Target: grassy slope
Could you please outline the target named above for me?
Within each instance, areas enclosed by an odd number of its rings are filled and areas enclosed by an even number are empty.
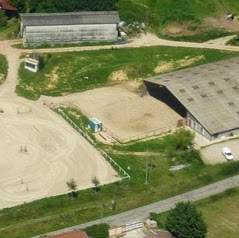
[[[6,57],[2,55],[0,55],[0,74],[1,74],[5,75],[4,79],[6,77],[8,69]]]
[[[225,16],[227,9],[238,15],[239,10],[239,4],[233,0],[225,0],[225,6],[218,0],[205,1],[195,0],[130,0],[132,1],[124,0],[119,0],[118,7],[120,13],[121,19],[130,22],[137,21],[142,22],[146,22],[150,28],[162,37],[169,38],[166,36],[161,34],[161,30],[166,26],[171,23],[176,22],[177,24],[186,23],[194,28],[197,28],[205,17],[212,17]],[[187,37],[170,37],[170,39],[185,41],[190,41],[201,42],[227,35],[229,34],[225,31],[212,29],[205,29],[194,37],[191,36]]]
[[[173,62],[174,66],[168,71],[182,68],[214,61],[238,55],[238,53],[234,53],[212,50],[207,50],[183,48],[167,47],[157,46],[159,47],[150,47],[130,49],[104,50],[84,52],[66,53],[58,53],[49,55],[45,68],[37,73],[33,73],[24,69],[22,64],[19,72],[20,78],[20,82],[17,88],[17,93],[22,96],[32,99],[37,99],[41,94],[50,95],[61,95],[61,93],[70,92],[74,92],[119,83],[116,81],[109,80],[109,76],[116,71],[122,70],[127,73],[128,80],[145,78],[156,74],[154,71],[155,67],[161,64]],[[189,60],[199,56],[203,56],[195,62],[186,66],[182,65],[178,62],[186,57]]]

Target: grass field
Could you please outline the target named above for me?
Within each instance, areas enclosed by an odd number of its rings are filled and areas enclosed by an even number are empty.
[[[204,219],[208,227],[208,231],[207,238],[237,238],[239,231],[239,210],[238,205],[239,193],[239,189],[237,188],[235,189],[230,189],[225,192],[200,201],[194,203],[199,211],[201,211]],[[164,224],[168,213],[159,214],[156,216],[159,223],[162,228],[164,228]]]
[[[58,96],[67,93],[75,92],[120,83],[129,80],[140,80],[146,77],[166,72],[201,64],[215,61],[239,55],[238,53],[226,52],[214,50],[209,50],[167,47],[156,46],[158,47],[150,47],[130,49],[116,49],[93,51],[66,53],[62,53],[48,54],[44,56],[46,63],[44,69],[36,73],[33,73],[25,69],[22,64],[19,71],[20,80],[16,90],[19,95],[31,99],[36,99],[43,95]],[[157,66],[163,67],[164,69],[158,70]]]
[[[101,207],[104,203],[104,216],[111,215],[134,208],[190,190],[202,186],[238,173],[238,169],[239,163],[229,163],[213,166],[209,165],[205,165],[200,161],[198,152],[189,150],[184,151],[175,149],[171,136],[160,139],[155,139],[145,142],[139,142],[126,145],[109,146],[97,144],[98,148],[103,149],[116,160],[119,165],[131,175],[131,180],[124,180],[120,183],[116,183],[108,185],[102,186],[98,193],[91,189],[80,191],[77,198],[73,200],[67,195],[44,199],[13,208],[5,209],[0,212],[0,237],[28,237],[88,221],[94,219],[100,218]],[[188,164],[189,166],[181,171],[173,172],[169,171],[169,167],[178,163]],[[86,122],[85,117],[80,116],[76,116],[74,121],[82,128],[85,128]],[[111,210],[111,201],[114,198],[117,203],[115,212]],[[148,184],[145,183],[146,165],[146,160],[148,160]],[[64,113],[69,113],[67,108]]]
[[[0,83],[2,83],[6,77],[7,75],[8,70],[8,66],[7,61],[5,56],[0,54],[0,75],[4,75],[3,76],[3,78],[0,76],[0,78],[2,78],[0,81]]]
[[[178,1],[170,0],[130,0],[132,1],[124,0],[119,0],[118,4],[118,8],[120,13],[121,19],[130,22],[136,21],[148,23],[150,29],[151,29],[160,35],[161,30],[166,26],[174,22],[181,24],[186,23],[192,26],[200,26],[204,18],[209,17],[215,17],[225,16],[228,9],[238,15],[239,9],[239,4],[232,0],[224,0],[225,5],[220,1],[211,1],[183,0],[176,0]],[[206,36],[208,41],[211,37],[215,38],[217,34],[211,34]],[[197,39],[196,37],[190,39],[193,41]]]

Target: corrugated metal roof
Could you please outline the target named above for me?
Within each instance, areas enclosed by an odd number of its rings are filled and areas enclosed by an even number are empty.
[[[145,79],[146,82],[150,82],[167,87],[170,92],[180,101],[195,118],[207,129],[210,134],[214,134],[239,128],[239,57],[229,59],[208,64],[181,70]]]
[[[23,26],[39,26],[60,25],[68,25],[89,24],[115,24],[119,22],[120,21],[118,12],[114,11],[96,11],[94,12],[82,12],[60,13],[35,13],[19,14],[21,15],[21,19]]]

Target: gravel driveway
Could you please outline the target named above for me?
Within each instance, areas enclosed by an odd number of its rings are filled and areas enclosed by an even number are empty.
[[[223,155],[222,154],[222,148],[225,147],[229,147],[234,157],[234,160],[239,160],[239,139],[235,139],[231,140],[226,140],[219,143],[207,146],[201,149],[202,156],[205,163],[209,164],[213,164],[227,162],[227,161]]]

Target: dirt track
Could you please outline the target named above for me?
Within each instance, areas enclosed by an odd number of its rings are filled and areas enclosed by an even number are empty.
[[[2,41],[0,47],[0,53],[5,54],[8,60],[9,68],[6,82],[0,88],[0,106],[5,111],[0,116],[2,141],[0,143],[0,171],[1,175],[0,184],[0,208],[11,206],[43,197],[67,192],[65,181],[70,178],[76,178],[79,188],[91,186],[91,181],[92,176],[98,176],[102,183],[115,179],[115,172],[93,147],[91,146],[62,119],[49,109],[42,105],[42,98],[37,102],[30,101],[17,97],[14,91],[17,81],[17,73],[19,65],[19,57],[21,53],[29,53],[33,50],[23,50],[15,49],[10,46],[14,42]],[[229,38],[203,43],[192,43],[168,41],[160,39],[151,34],[147,34],[131,43],[124,45],[114,45],[114,47],[136,47],[156,45],[161,45],[179,47],[189,47],[239,51],[237,47],[222,45]],[[92,50],[110,48],[113,46],[97,46],[93,47],[82,47],[34,50],[34,52],[58,52]],[[33,112],[17,114],[18,110],[28,110],[31,108]],[[21,152],[21,145],[27,148],[27,152]]]

